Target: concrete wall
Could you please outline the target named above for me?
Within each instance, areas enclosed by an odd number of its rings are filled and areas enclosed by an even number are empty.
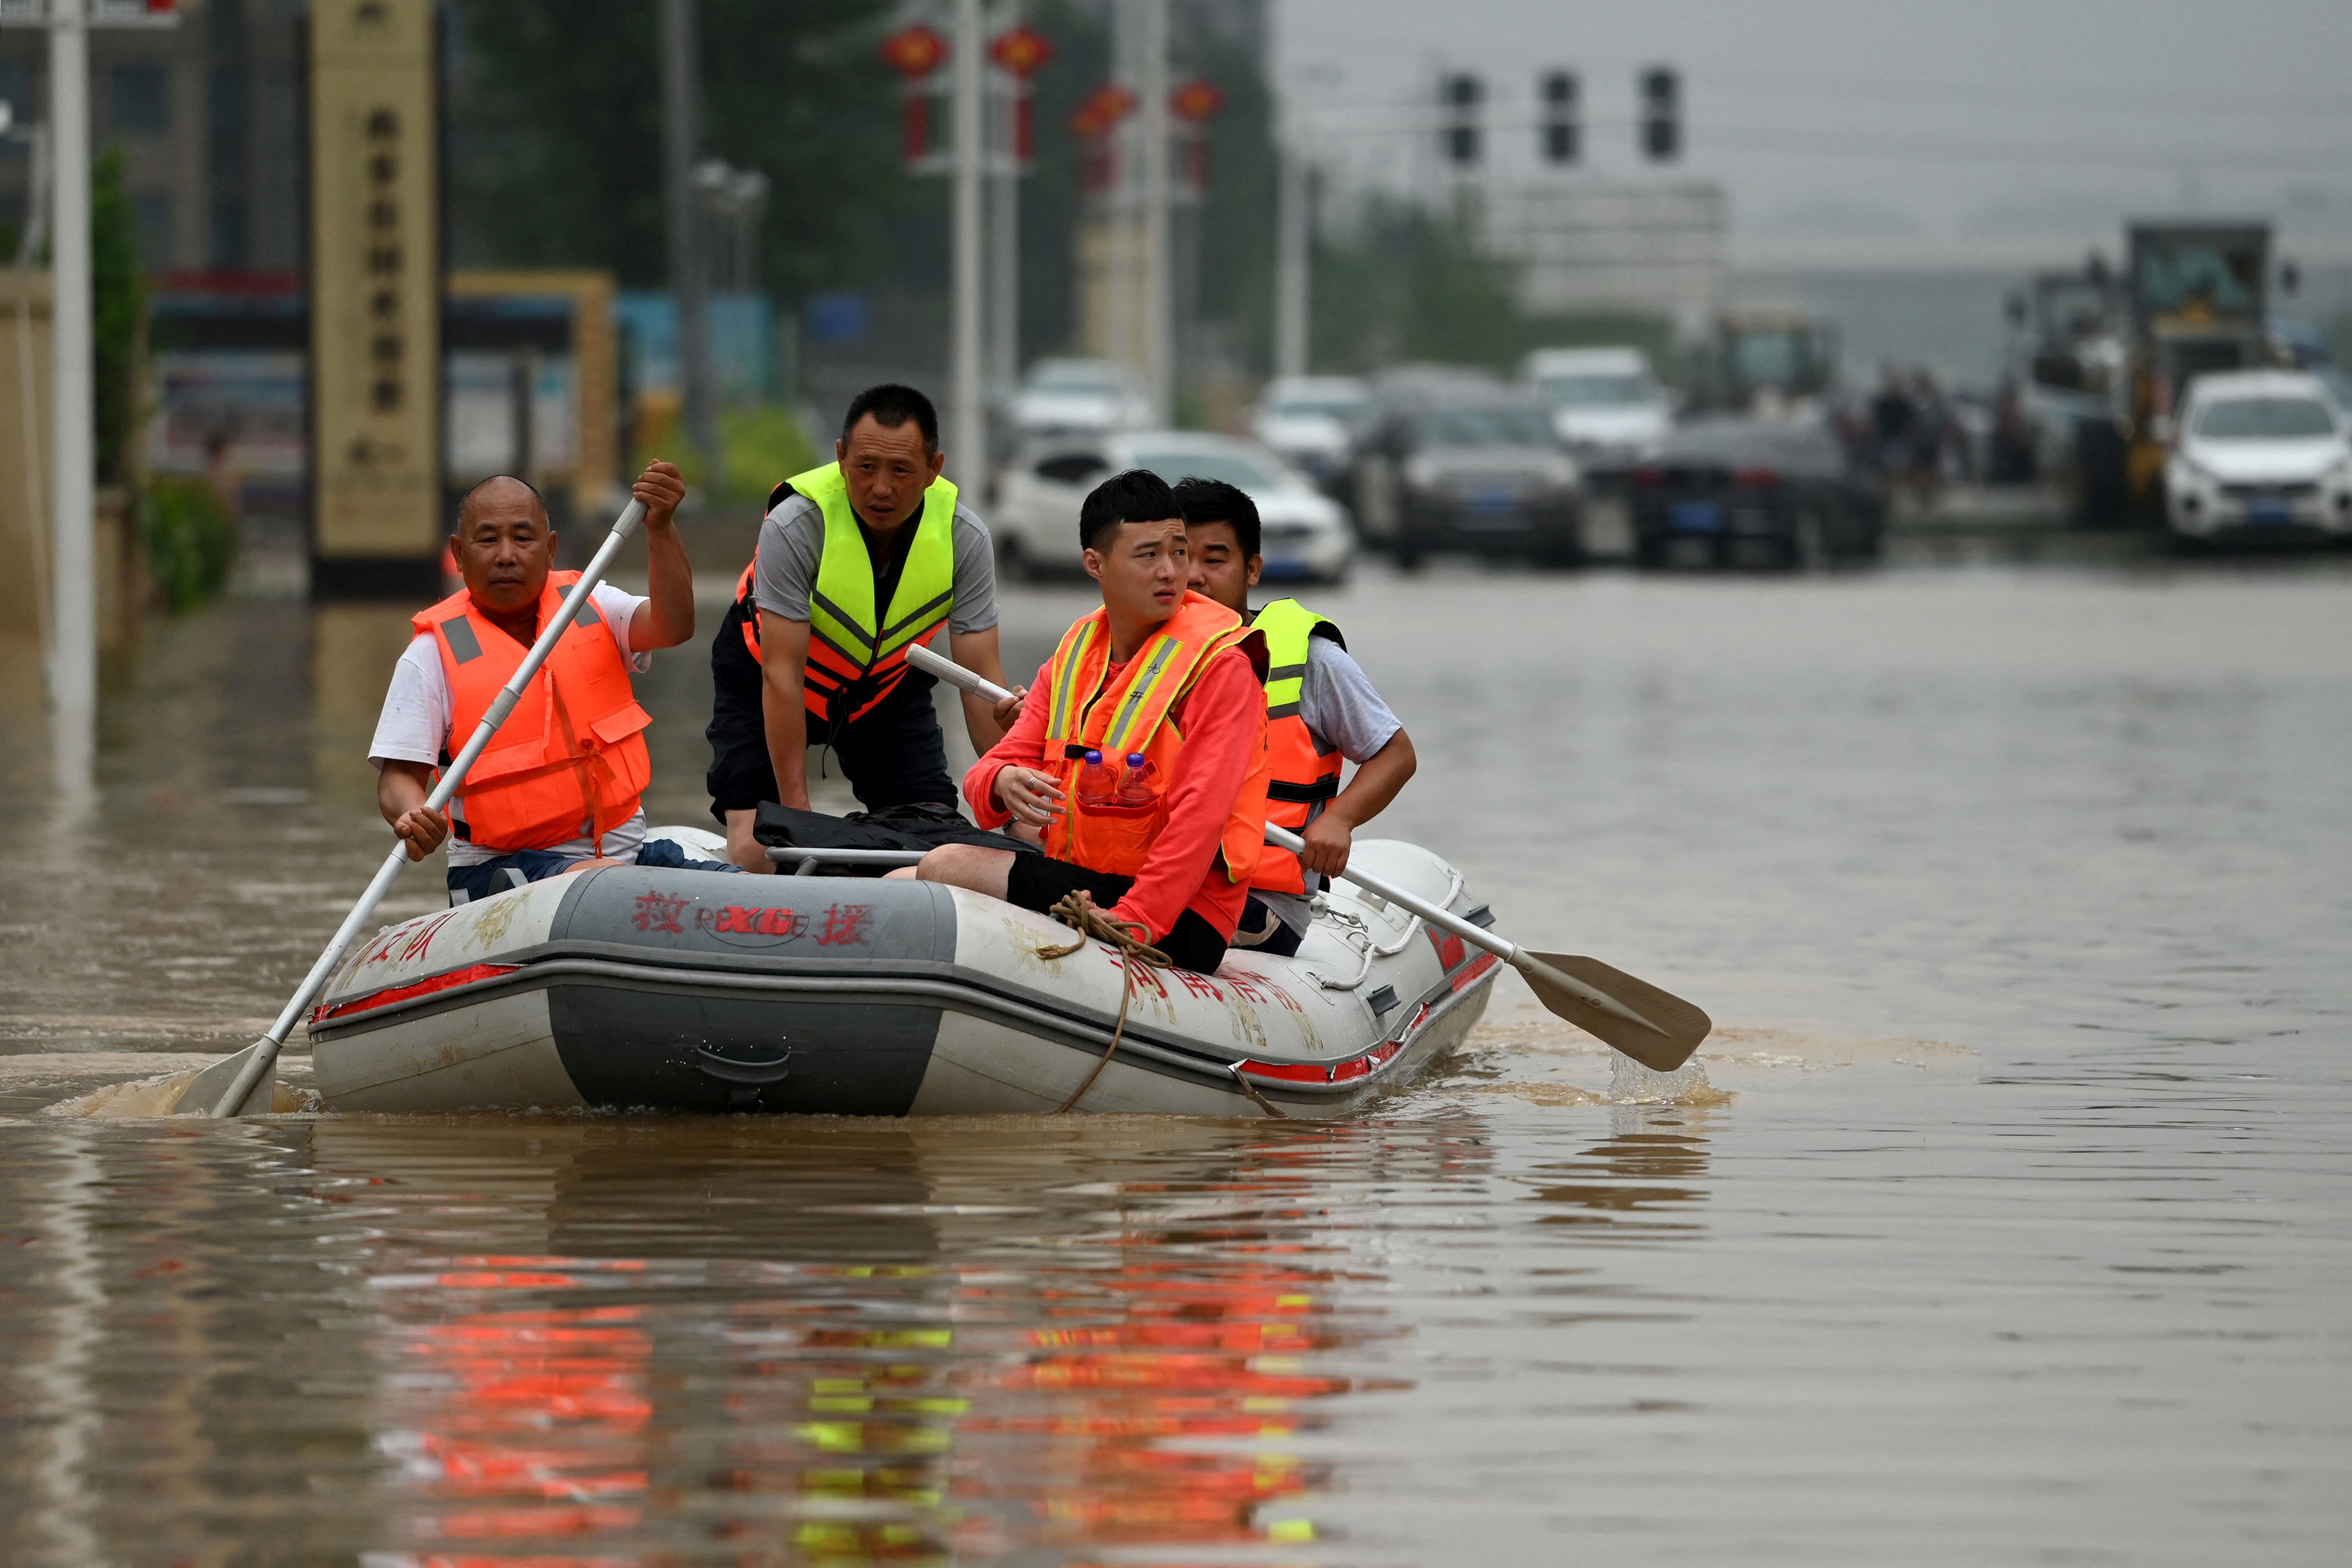
[[[44,646],[52,548],[51,403],[49,283],[47,273],[20,274],[0,268],[0,626],[14,647]],[[102,654],[116,655],[133,648],[151,597],[151,579],[123,489],[109,487],[98,491],[94,549],[98,593],[98,642]]]
[[[50,451],[50,352],[49,286],[47,273],[21,274],[0,268],[0,626],[29,633],[41,626],[47,579]]]

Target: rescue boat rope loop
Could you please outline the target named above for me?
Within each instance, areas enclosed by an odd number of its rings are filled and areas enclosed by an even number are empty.
[[[1115,947],[1122,957],[1122,1002],[1110,1046],[1084,1081],[1053,1114],[1067,1113],[1095,1084],[1120,1044],[1133,993],[1135,970],[1139,964],[1148,968],[1172,969],[1172,960],[1148,942],[1150,930],[1140,922],[1115,920],[1078,892],[1066,894],[1047,912],[1079,932],[1078,940],[1060,948],[1037,950],[1037,957],[1050,961],[1065,958],[1085,950],[1096,940]]]

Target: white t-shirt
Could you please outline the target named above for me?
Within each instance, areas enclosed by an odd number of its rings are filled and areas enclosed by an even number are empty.
[[[388,759],[437,765],[454,748],[450,734],[454,699],[433,634],[415,637],[397,662],[370,748],[370,761],[380,769]],[[629,638],[634,614],[647,599],[602,583],[592,592],[592,602],[629,669],[641,673],[650,668],[650,655],[633,651]],[[601,853],[614,860],[633,860],[644,840],[647,822],[642,808],[629,821],[606,832]],[[453,835],[446,846],[451,867],[473,865],[498,858],[499,851],[477,846]],[[586,836],[590,824],[583,823],[583,837],[545,850],[570,859],[593,858],[600,850]],[[449,812],[454,821],[463,821],[462,801],[452,800]]]

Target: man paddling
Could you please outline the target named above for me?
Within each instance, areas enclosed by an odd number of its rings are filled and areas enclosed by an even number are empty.
[[[952,810],[956,796],[931,697],[934,680],[906,665],[906,647],[930,638],[944,621],[954,660],[1002,684],[992,547],[986,531],[942,473],[937,415],[929,400],[913,387],[887,384],[863,391],[849,404],[834,461],[777,485],[755,551],[713,645],[712,762],[707,776],[713,815],[727,829],[730,858],[744,871],[771,872],[774,867],[752,836],[758,805],[767,801],[808,810],[807,747],[828,746],[867,812],[929,802]],[[961,704],[974,751],[985,752],[1000,739],[1013,710],[967,696]]]
[[[1042,669],[1006,735],[965,774],[964,795],[983,827],[1017,822],[1042,832],[1043,856],[954,844],[931,850],[916,869],[921,879],[966,888],[1043,912],[1071,894],[1129,924],[1179,967],[1206,973],[1218,967],[1241,915],[1262,849],[1266,810],[1263,639],[1228,608],[1188,590],[1187,533],[1178,500],[1164,481],[1140,469],[1107,479],[1082,503],[1079,532],[1086,569],[1100,584],[1103,605],[1074,624]]]
[[[635,700],[629,672],[648,668],[651,650],[679,645],[694,634],[691,570],[673,518],[686,488],[677,467],[655,460],[635,481],[632,494],[645,504],[650,596],[642,598],[605,584],[596,586],[472,770],[446,816],[425,808],[436,768],[470,735],[580,574],[551,570],[556,541],[538,491],[521,479],[503,475],[483,481],[464,498],[449,548],[466,586],[412,619],[416,635],[397,663],[371,747],[381,812],[419,861],[455,830],[446,875],[453,905],[595,864],[629,863],[726,868],[690,859],[668,840],[647,845],[640,796],[650,777],[643,731],[652,721]]]
[[[1230,483],[1188,477],[1173,487],[1186,518],[1191,566],[1190,588],[1240,614],[1267,639],[1268,821],[1299,835],[1307,846],[1302,856],[1269,845],[1259,862],[1234,943],[1284,956],[1296,954],[1311,921],[1310,898],[1328,878],[1345,872],[1355,830],[1387,807],[1416,771],[1417,758],[1410,737],[1346,648],[1338,626],[1290,598],[1274,600],[1252,614],[1246,598],[1263,573],[1260,518],[1251,497]],[[1342,759],[1357,766],[1345,789],[1339,787]]]

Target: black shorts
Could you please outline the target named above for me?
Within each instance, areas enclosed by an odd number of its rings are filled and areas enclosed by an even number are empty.
[[[910,669],[889,696],[853,722],[835,726],[810,719],[808,741],[829,750],[865,810],[875,811],[928,801],[954,807],[959,805],[932,700],[933,679]],[[753,810],[760,803],[780,796],[765,738],[761,670],[743,641],[739,605],[722,624],[713,647],[714,711],[706,733],[714,755],[706,778],[714,818],[723,824],[730,810]]]
[[[1066,894],[1084,889],[1099,907],[1108,912],[1133,887],[1133,878],[1098,872],[1041,855],[1022,855],[1015,858],[1007,876],[1007,900],[1014,905],[1046,913]],[[1189,908],[1182,911],[1171,931],[1153,944],[1179,968],[1212,974],[1222,962],[1228,943],[1205,919]]]
[[[1303,937],[1284,922],[1272,908],[1253,893],[1247,900],[1232,944],[1273,956],[1295,956],[1302,944]]]

